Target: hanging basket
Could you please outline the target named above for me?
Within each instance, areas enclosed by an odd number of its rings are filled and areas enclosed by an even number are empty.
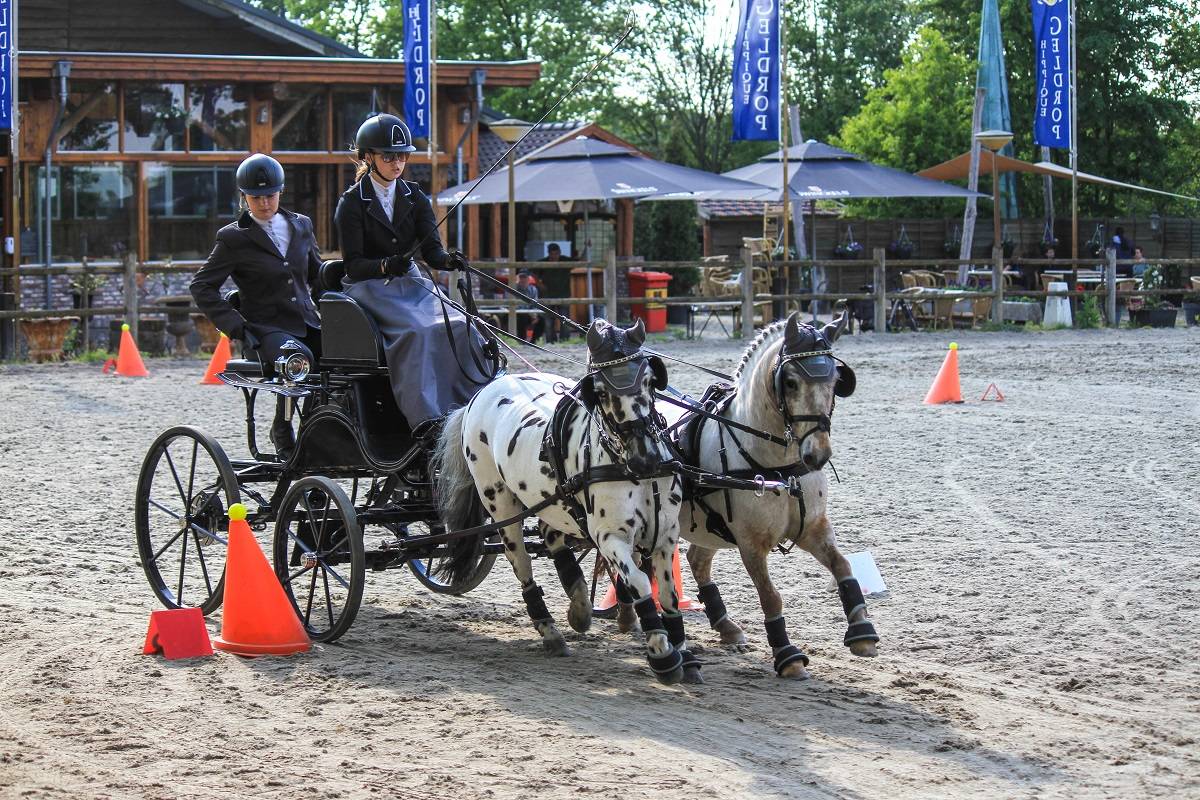
[[[906,228],[902,223],[898,237],[888,245],[887,251],[890,256],[897,259],[908,259],[912,258],[915,249],[914,244],[907,233]]]
[[[863,245],[857,242],[854,238],[852,226],[848,226],[841,242],[834,249],[833,253],[835,258],[845,260],[849,260],[858,259],[863,257],[864,249]]]

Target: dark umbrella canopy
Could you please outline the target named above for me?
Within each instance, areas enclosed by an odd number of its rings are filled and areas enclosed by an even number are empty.
[[[648,158],[632,150],[592,138],[579,137],[536,152],[515,164],[513,171],[515,202],[537,202],[639,198],[658,194],[762,190],[751,183]],[[472,191],[472,182],[443,190],[438,197],[439,205],[451,205],[470,192],[462,202],[468,205],[508,202],[508,167],[494,172]]]
[[[794,200],[904,197],[960,197],[983,196],[957,186],[916,176],[903,171],[882,166],[865,161],[858,156],[824,143],[812,140],[787,149],[789,196]],[[783,179],[782,153],[777,151],[747,166],[723,173],[725,177],[748,181],[768,188],[757,193],[729,192],[705,192],[706,199],[778,200]]]

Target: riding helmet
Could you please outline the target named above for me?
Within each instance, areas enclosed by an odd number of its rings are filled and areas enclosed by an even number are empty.
[[[408,127],[399,117],[389,114],[378,114],[364,121],[356,133],[355,148],[361,156],[368,151],[395,153],[410,153],[416,150],[412,142],[412,135]]]
[[[239,191],[250,196],[262,196],[274,194],[282,191],[284,184],[284,170],[280,163],[269,155],[259,153],[246,158],[239,166],[236,173],[236,181]]]

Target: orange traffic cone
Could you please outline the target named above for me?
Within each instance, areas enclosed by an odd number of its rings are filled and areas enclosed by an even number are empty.
[[[231,356],[230,342],[227,336],[222,332],[219,337],[219,341],[216,347],[201,383],[213,385],[224,385],[217,377],[217,374],[223,371]]]
[[[224,608],[221,635],[212,642],[215,648],[243,656],[282,655],[306,651],[311,647],[311,642],[275,574],[245,521],[247,511],[243,504],[235,503],[229,507],[228,551],[225,574]]]
[[[683,593],[679,551],[677,546],[673,555],[672,567],[673,577],[676,588],[679,593],[678,607],[679,611],[703,610],[703,604],[688,597]],[[599,615],[613,609],[617,604],[615,586],[611,581],[607,591],[601,602],[593,609],[593,613]],[[656,607],[661,611],[661,605],[658,601],[658,588],[656,578],[652,578],[652,595],[655,600]]]
[[[959,344],[952,342],[949,346],[949,351],[929,391],[924,400],[924,404],[963,403],[960,384],[957,353]]]
[[[145,367],[132,335],[128,324],[123,324],[117,359],[107,359],[101,371],[107,375],[110,368],[115,366],[116,374],[128,377],[147,377],[149,374]]]

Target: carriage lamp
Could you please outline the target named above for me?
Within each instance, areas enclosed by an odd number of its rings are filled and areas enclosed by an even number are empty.
[[[308,358],[304,353],[294,352],[288,355],[280,355],[275,362],[276,373],[283,377],[285,382],[291,384],[298,383],[308,377],[312,366]]]

